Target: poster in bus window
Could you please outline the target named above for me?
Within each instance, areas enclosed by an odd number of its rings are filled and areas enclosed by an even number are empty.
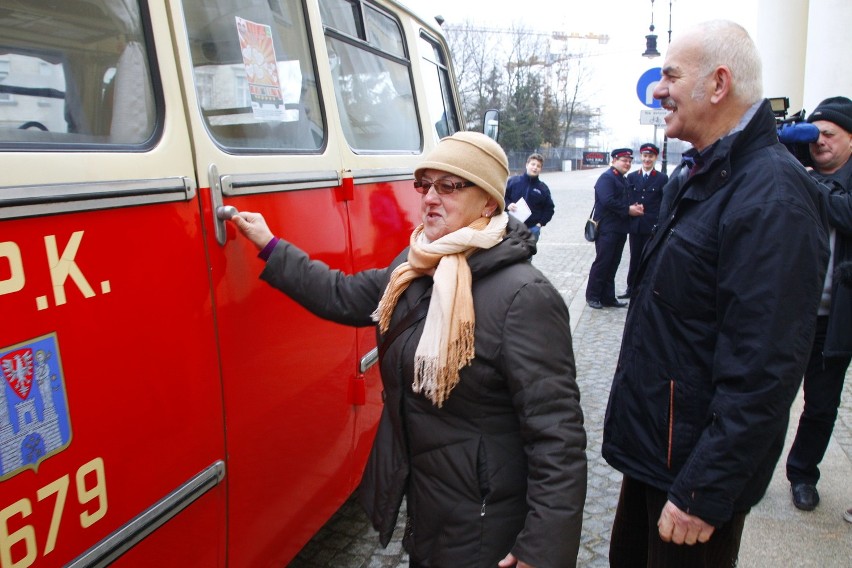
[[[70,444],[71,427],[63,373],[59,353],[57,337],[54,333],[0,349],[0,431],[0,481],[28,469],[36,469],[41,461],[65,449]]]
[[[286,117],[283,95],[279,80],[277,60],[275,55],[271,27],[237,17],[236,22],[242,56],[246,73],[253,115],[259,120],[272,121],[283,121]]]

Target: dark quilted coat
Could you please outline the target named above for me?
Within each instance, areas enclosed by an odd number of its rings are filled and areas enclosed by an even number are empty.
[[[585,436],[566,305],[551,283],[527,260],[535,248],[529,232],[522,224],[510,219],[510,232],[501,244],[470,256],[476,319],[474,361],[461,371],[460,382],[441,409],[411,390],[414,354],[424,325],[423,319],[405,331],[389,346],[381,361],[385,403],[376,440],[359,490],[362,503],[385,545],[391,537],[403,496],[407,498],[408,523],[404,543],[413,565],[434,567],[479,566],[492,568],[510,551],[521,560],[539,568],[576,565],[586,488]],[[390,271],[407,257],[405,250],[389,268],[346,275],[308,258],[291,244],[281,241],[270,258],[261,277],[321,317],[349,325],[366,326],[387,283]],[[429,301],[433,279],[424,276],[412,282],[397,304],[391,327],[421,300]]]

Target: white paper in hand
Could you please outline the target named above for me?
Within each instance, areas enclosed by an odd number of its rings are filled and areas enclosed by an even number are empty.
[[[513,211],[508,211],[509,215],[510,214],[522,222],[526,221],[527,218],[529,218],[532,212],[524,198],[521,198],[514,204],[518,207]]]

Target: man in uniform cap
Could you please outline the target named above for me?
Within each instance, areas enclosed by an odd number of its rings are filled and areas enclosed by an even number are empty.
[[[636,276],[642,250],[650,237],[653,227],[657,223],[662,197],[662,190],[668,180],[668,176],[656,170],[654,166],[660,149],[652,143],[645,143],[640,147],[641,167],[627,175],[630,203],[637,203],[642,205],[644,209],[644,215],[631,218],[629,234],[630,261],[627,279],[627,290],[618,298],[630,298],[638,282]]]
[[[846,97],[837,96],[823,100],[806,120],[819,128],[819,138],[809,147],[814,167],[812,175],[820,182],[829,217],[829,242],[831,253],[818,312],[816,333],[804,377],[804,407],[794,441],[787,459],[786,472],[791,485],[793,503],[800,510],[811,511],[819,504],[819,496],[816,487],[820,474],[818,466],[824,455],[832,433],[841,397],[846,372],[852,358],[852,291],[849,287],[839,285],[834,274],[834,267],[852,259],[852,137],[852,100]],[[852,508],[843,517],[852,523]]]
[[[590,270],[586,292],[586,301],[590,308],[597,309],[608,307],[626,307],[627,303],[618,301],[615,294],[614,280],[621,258],[628,231],[630,217],[643,215],[643,207],[638,204],[630,204],[625,176],[631,167],[634,152],[629,148],[618,148],[611,152],[611,166],[599,178],[595,185],[595,194],[594,217],[598,222],[598,236],[595,241],[596,257]]]

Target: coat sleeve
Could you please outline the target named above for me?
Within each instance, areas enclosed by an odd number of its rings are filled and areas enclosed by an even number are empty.
[[[737,211],[723,221],[718,233],[719,247],[715,306],[717,317],[712,373],[713,392],[705,427],[698,434],[694,448],[669,490],[669,499],[682,510],[717,526],[730,519],[739,496],[749,491],[762,491],[768,483],[773,469],[764,464],[775,464],[782,450],[791,406],[800,385],[812,343],[816,316],[828,255],[826,234],[821,220],[795,202],[778,199]],[[785,184],[784,180],[769,180],[765,183]]]
[[[260,277],[265,281],[319,317],[341,324],[361,327],[375,325],[370,316],[376,308],[383,292],[386,279],[386,269],[371,269],[351,275],[332,269],[323,262],[310,259],[306,253],[291,243],[281,240],[273,250]]]
[[[599,179],[595,186],[595,192],[596,200],[601,206],[602,211],[596,213],[601,216],[606,214],[625,219],[629,217],[629,205],[626,193],[622,188],[612,173],[609,171],[602,175]]]
[[[524,527],[511,550],[518,559],[538,568],[573,566],[578,554],[587,480],[586,438],[580,405],[567,306],[549,282],[538,281],[523,286],[516,295],[508,311],[504,329],[512,331],[504,335],[502,349],[507,380],[519,421],[528,464],[527,497],[528,511]]]
[[[555,205],[553,201],[551,192],[548,186],[542,182],[539,182],[539,188],[542,193],[543,205],[539,213],[537,222],[544,226],[549,222],[550,222],[555,212]]]
[[[832,180],[822,179],[819,175],[814,176],[820,183],[820,190],[825,201],[829,219],[829,223],[836,229],[845,235],[852,236],[852,187],[843,187],[839,182]]]

